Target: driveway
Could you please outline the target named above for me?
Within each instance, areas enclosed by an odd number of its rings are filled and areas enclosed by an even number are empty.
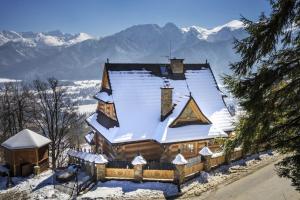
[[[287,179],[278,177],[274,169],[274,162],[268,165],[247,176],[240,179],[228,185],[219,186],[216,190],[204,193],[200,196],[192,198],[194,199],[217,200],[300,200],[300,192],[297,192],[294,187],[291,186],[291,182]]]

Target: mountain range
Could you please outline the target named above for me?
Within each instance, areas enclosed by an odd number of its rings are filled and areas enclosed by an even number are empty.
[[[85,33],[73,34],[63,33],[59,31],[54,31],[39,33],[30,32],[0,31],[0,77],[18,79],[29,79],[39,77],[47,77],[54,76],[60,79],[100,79],[102,74],[103,64],[109,58],[109,62],[149,62],[153,63],[162,62],[167,62],[170,55],[171,57],[184,58],[186,63],[198,63],[209,62],[218,79],[220,74],[226,73],[230,73],[229,67],[229,63],[237,60],[238,58],[233,48],[233,44],[234,38],[241,39],[246,36],[243,23],[237,20],[233,20],[226,24],[210,29],[195,26],[180,28],[172,23],[168,23],[163,26],[152,24],[136,25],[109,36],[96,38]]]

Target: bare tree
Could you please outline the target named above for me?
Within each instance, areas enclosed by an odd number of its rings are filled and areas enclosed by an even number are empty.
[[[52,161],[52,166],[54,169],[62,164],[61,160],[63,160],[59,158],[63,158],[64,150],[69,147],[69,136],[72,131],[80,126],[83,120],[83,117],[77,114],[76,109],[75,103],[71,101],[67,94],[66,90],[60,85],[58,80],[54,78],[51,78],[46,81],[37,80],[33,81],[33,87],[36,93],[35,96],[35,106],[33,112],[34,120],[37,126],[41,129],[43,134],[48,137],[52,142],[50,145],[50,154]]]
[[[17,82],[11,82],[9,83],[5,83],[0,89],[0,130],[1,136],[0,140],[2,141],[22,130],[31,126],[30,117],[30,112],[32,104],[32,92],[27,85]]]

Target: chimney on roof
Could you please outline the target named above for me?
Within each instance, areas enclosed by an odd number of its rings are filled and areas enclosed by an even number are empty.
[[[184,70],[184,66],[183,63],[184,59],[178,59],[174,57],[175,58],[170,59],[170,66],[173,74],[183,74]]]
[[[173,89],[168,83],[161,87],[161,121],[163,121],[171,112],[173,108],[172,96],[173,94]]]

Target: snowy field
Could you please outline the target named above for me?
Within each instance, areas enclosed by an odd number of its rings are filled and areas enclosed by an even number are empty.
[[[98,91],[99,93],[101,81],[99,80],[87,80],[75,81],[61,80],[62,87],[67,90],[67,93],[71,100],[76,103],[78,109],[78,113],[82,114],[86,114],[88,115],[96,111],[97,105],[97,101],[98,100],[94,99],[94,96]],[[6,83],[20,81],[18,80],[4,78],[0,78],[0,87],[4,84]]]
[[[82,105],[78,106],[78,113],[83,114],[87,114],[87,115],[92,113],[95,112],[95,111],[97,107],[97,103],[92,104]]]
[[[77,197],[77,199],[119,199],[164,199],[169,196],[176,195],[177,193],[177,189],[176,185],[169,183],[152,182],[136,183],[129,181],[120,181],[113,180],[105,182],[100,182],[89,191],[86,193]],[[277,157],[279,154],[266,153],[262,153],[258,155],[254,155],[243,160],[236,161],[228,165],[224,165],[208,173],[203,171],[200,176],[189,181],[182,186],[182,190],[185,194],[181,198],[187,198],[190,196],[199,195],[203,192],[213,188],[227,180],[233,179],[239,177],[242,172],[251,168],[263,162],[267,162]],[[62,200],[69,199],[69,196],[59,191],[55,190],[52,184],[53,180],[53,173],[49,170],[36,177],[20,178],[13,178],[14,183],[17,185],[12,188],[5,190],[6,178],[0,176],[0,199],[11,198],[12,195],[18,196],[20,193],[25,197],[31,199],[58,199]]]
[[[0,83],[14,82],[18,82],[20,80],[10,79],[4,78],[0,78]]]
[[[15,177],[13,179],[15,186],[9,189],[5,189],[6,179],[6,177],[0,177],[0,199],[27,199],[25,198],[34,199],[60,199],[67,199],[70,197],[69,196],[54,189],[54,186],[52,185],[53,179],[53,174],[51,170],[49,170],[45,172],[36,177],[32,175],[27,178]]]

